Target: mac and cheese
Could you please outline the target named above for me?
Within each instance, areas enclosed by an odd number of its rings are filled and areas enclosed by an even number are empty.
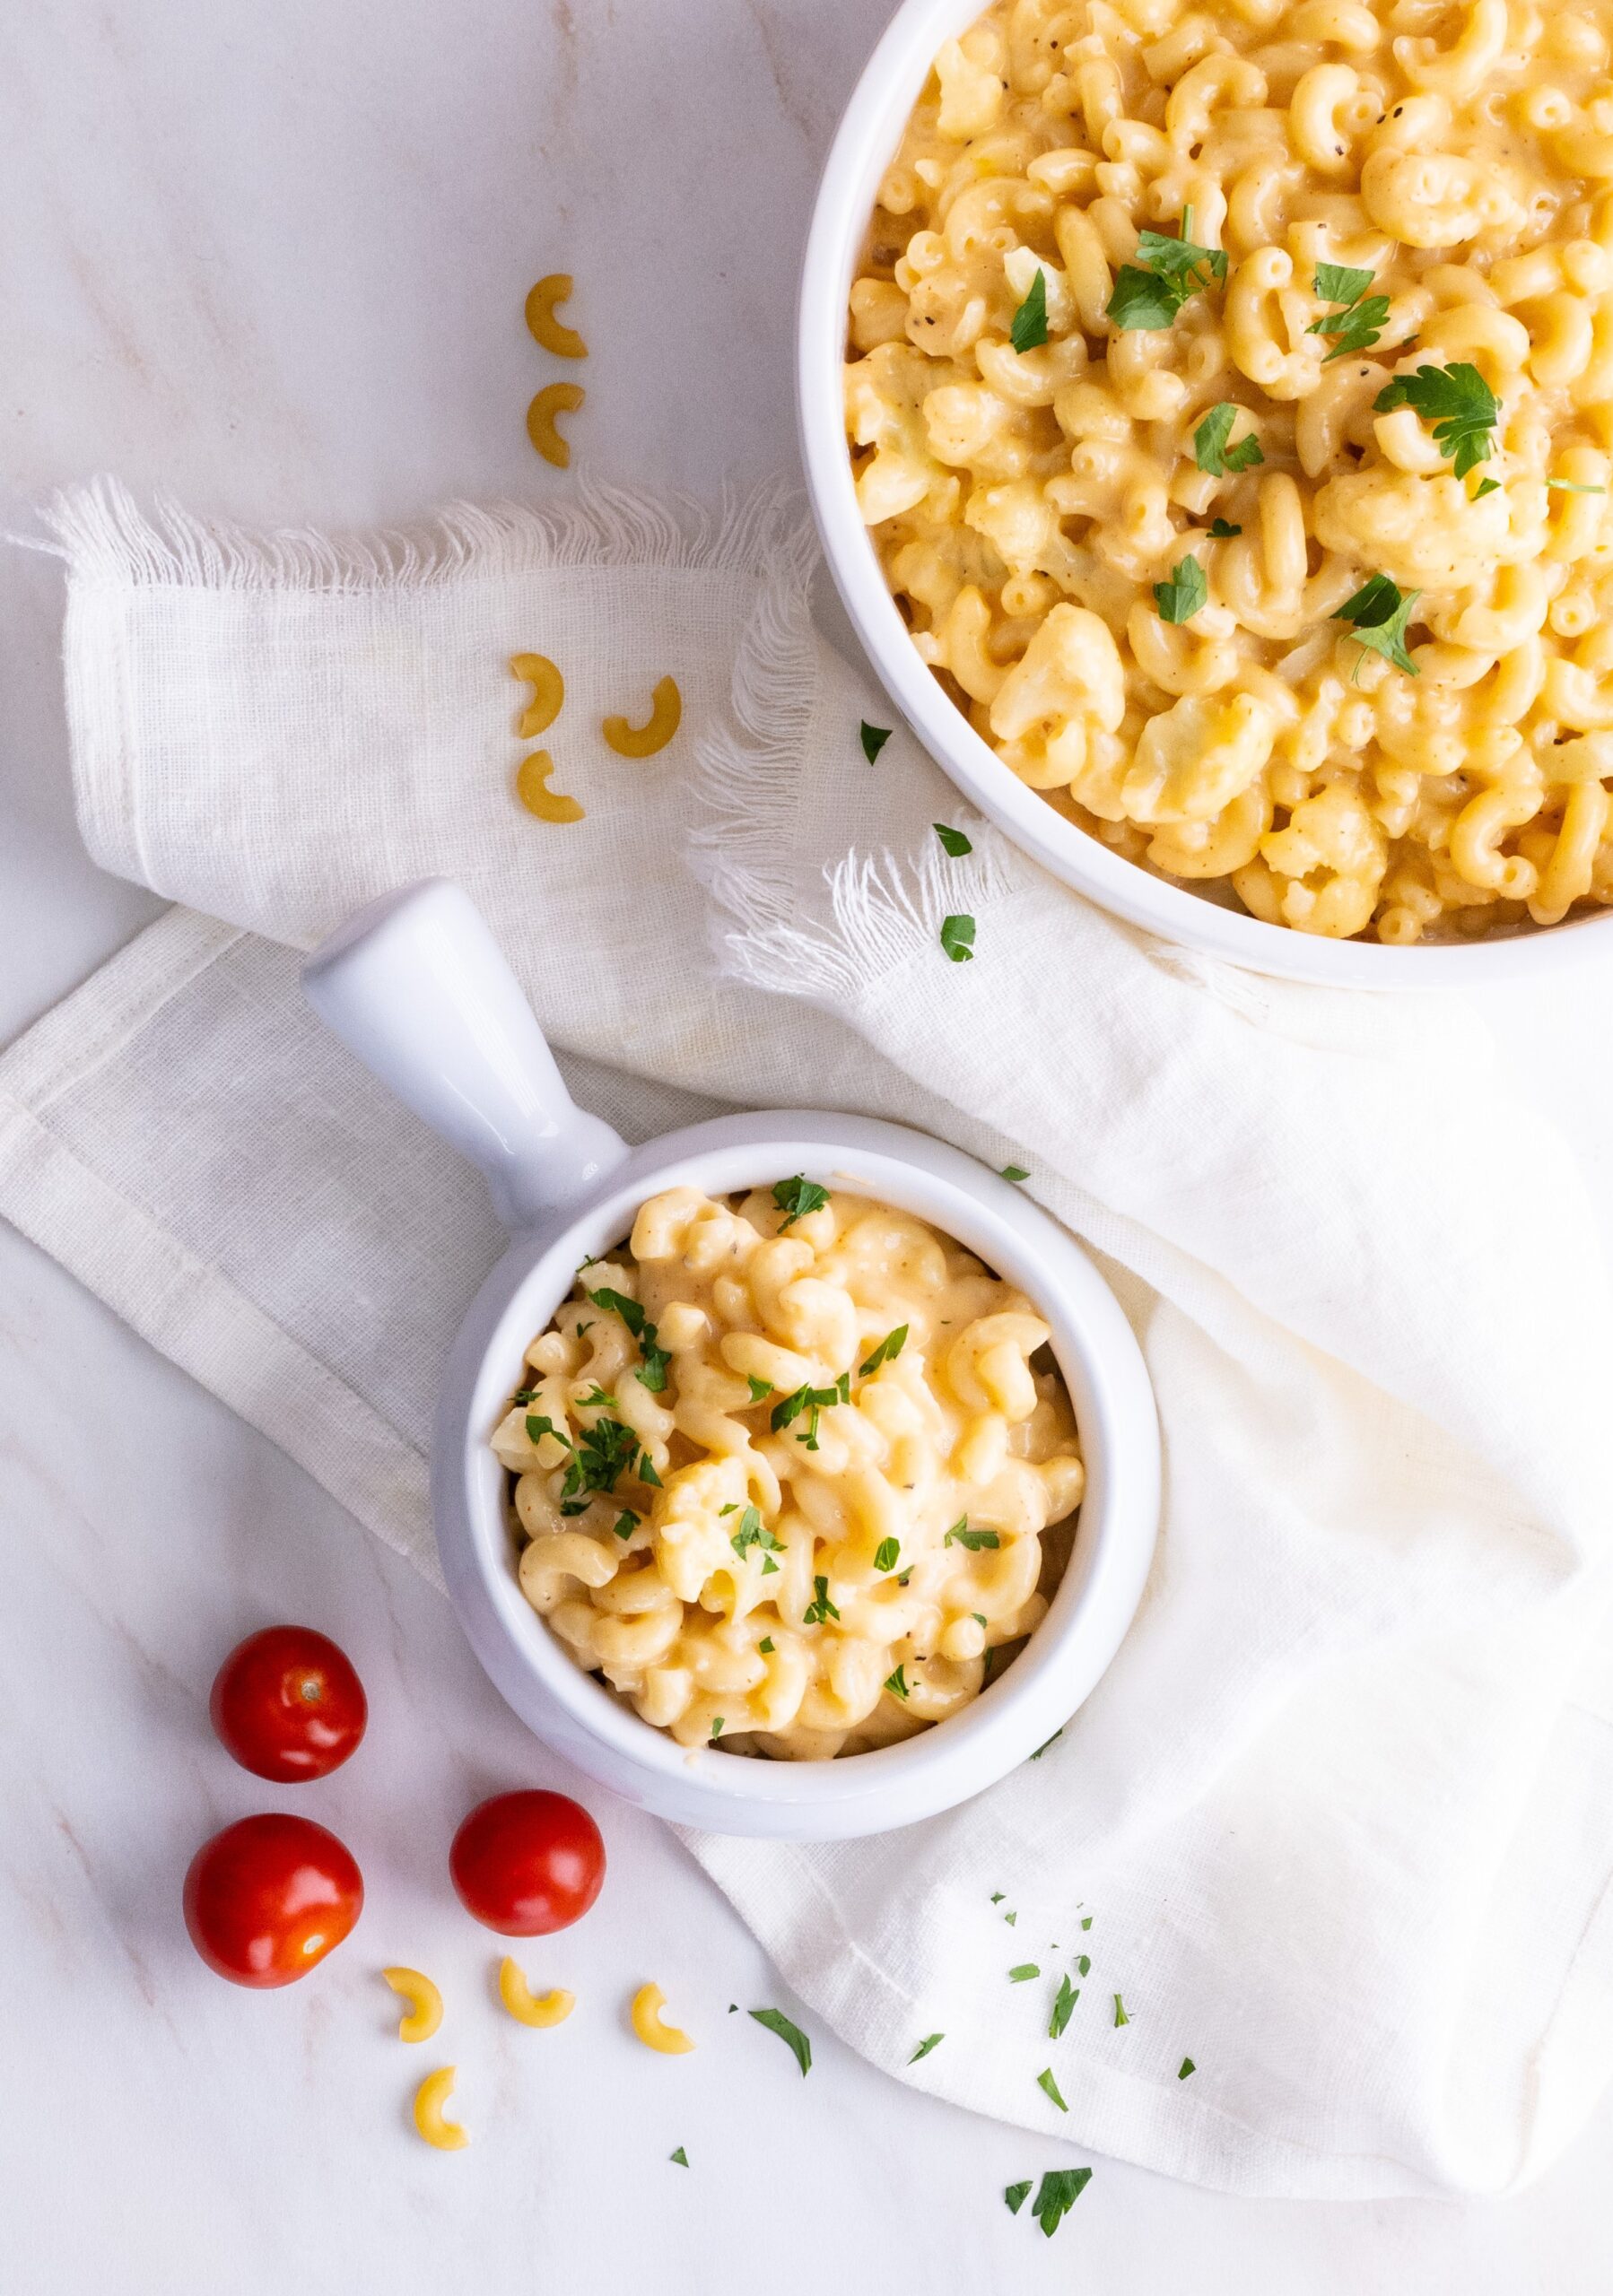
[[[1607,491],[1613,465],[1613,4],[1586,0],[1555,10],[1524,0],[1234,0],[1212,12],[1169,0],[1002,0],[943,51],[884,181],[850,308],[846,414],[861,508],[919,649],[998,757],[1057,809],[1130,859],[1287,927],[1394,943],[1562,920],[1577,904],[1613,904],[1613,535]]]
[[[642,1205],[625,1249],[580,1269],[571,1295],[526,1354],[530,1374],[492,1439],[512,1477],[521,1588],[574,1658],[681,1742],[800,1760],[852,1753],[903,1737],[966,1705],[1040,1621],[1067,1560],[1085,1479],[1072,1411],[1031,1302],[958,1245],[907,1213],[798,1178],[726,1200],[676,1187]]]

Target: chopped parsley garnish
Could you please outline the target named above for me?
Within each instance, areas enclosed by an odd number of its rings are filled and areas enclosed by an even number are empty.
[[[1037,2077],[1037,2084],[1061,2112],[1067,2112],[1068,2109],[1059,2092],[1051,2067],[1043,2070]]]
[[[1129,2020],[1123,2005],[1122,1996],[1117,1993],[1112,1996],[1114,2005],[1114,2025],[1117,2029],[1129,2023]]]
[[[961,857],[973,851],[972,841],[963,832],[946,824],[935,822],[932,826],[946,853],[953,857]]]
[[[1051,2239],[1066,2214],[1089,2182],[1093,2172],[1089,2166],[1044,2172],[1032,2208],[1032,2216],[1041,2222],[1044,2235]]]
[[[1263,462],[1263,452],[1258,439],[1252,433],[1233,447],[1228,444],[1231,429],[1242,408],[1234,403],[1223,401],[1211,407],[1194,431],[1195,459],[1199,471],[1218,478],[1230,473],[1236,474]]]
[[[1387,295],[1367,295],[1374,276],[1371,269],[1325,264],[1317,265],[1312,287],[1320,299],[1337,307],[1310,325],[1306,331],[1321,336],[1333,344],[1321,363],[1328,364],[1338,357],[1362,352],[1376,344],[1388,317],[1390,304]]]
[[[759,1651],[764,1655],[771,1655],[774,1652],[775,1647],[772,1638],[769,1636],[763,1638],[758,1646]]]
[[[1046,284],[1044,272],[1039,267],[1029,289],[1016,311],[1011,326],[1010,339],[1015,352],[1021,353],[1046,344],[1049,339],[1046,302]]]
[[[1230,539],[1241,535],[1242,529],[1241,525],[1229,522],[1223,517],[1217,517],[1208,529],[1208,537],[1217,539]]]
[[[635,1431],[612,1417],[601,1417],[581,1433],[562,1485],[560,1510],[563,1517],[584,1513],[594,1492],[611,1492],[622,1473],[637,1474],[646,1482],[659,1482],[647,1455],[642,1454]]]
[[[1011,1909],[1002,1917],[1007,1926],[1016,1926],[1017,1918],[1016,1911]]]
[[[773,1391],[772,1384],[754,1375],[746,1375],[753,1405],[762,1401]]]
[[[686,2167],[690,2166],[685,2149],[681,2145],[669,2156],[670,2162]]]
[[[1420,674],[1406,647],[1406,632],[1411,612],[1422,592],[1415,590],[1403,594],[1388,576],[1377,572],[1335,612],[1333,618],[1351,624],[1354,640],[1364,648],[1379,653],[1397,667],[1414,676]]]
[[[529,1440],[536,1446],[546,1436],[550,1436],[569,1449],[573,1448],[570,1437],[545,1415],[528,1413],[525,1422],[526,1431]]]
[[[711,1735],[713,1740],[719,1736],[725,1726],[725,1718],[719,1716],[714,1718],[711,1724]]]
[[[1007,1972],[1010,1983],[1020,1983],[1033,1979],[1040,1976],[1041,1972],[1038,1965],[1032,1963],[1024,1963],[1014,1967]]]
[[[609,1287],[589,1291],[585,1286],[585,1295],[591,1304],[617,1315],[636,1339],[644,1331],[646,1321],[645,1312],[641,1303]]]
[[[1320,299],[1331,304],[1351,306],[1357,302],[1372,284],[1374,274],[1373,269],[1329,264],[1318,264],[1313,277],[1313,291]]]
[[[623,1510],[613,1526],[614,1534],[620,1539],[626,1540],[639,1527],[641,1519],[632,1510]]]
[[[523,1387],[516,1390],[511,1399],[512,1406],[519,1407],[528,1405],[534,1400],[537,1391],[531,1387]]]
[[[795,1438],[809,1450],[817,1451],[819,1414],[821,1410],[849,1400],[849,1374],[833,1387],[818,1388],[804,1386],[785,1397],[773,1408],[770,1422],[772,1431],[781,1431],[805,1412],[807,1416],[807,1428]]]
[[[636,1472],[640,1480],[655,1488],[665,1487],[647,1452],[641,1454]]]
[[[905,1323],[887,1333],[859,1367],[859,1377],[870,1377],[884,1363],[894,1360],[900,1355],[908,1337],[910,1326]]]
[[[1081,1954],[1077,1959],[1076,1966],[1079,1975],[1085,1978],[1090,1973],[1091,1963],[1090,1957],[1085,1954]]]
[[[1032,2191],[1032,2180],[1027,2179],[1009,2186],[1004,2189],[1004,2200],[1010,2212],[1016,2214]]]
[[[1553,478],[1546,481],[1548,491],[1561,491],[1587,495],[1605,494],[1608,491],[1605,486],[1574,482],[1564,479]],[[1478,492],[1484,491],[1487,485],[1494,485],[1495,482],[1482,482]]]
[[[1459,480],[1493,454],[1492,433],[1500,414],[1500,405],[1480,371],[1469,362],[1458,361],[1446,368],[1425,364],[1410,375],[1394,378],[1373,401],[1375,412],[1388,412],[1405,404],[1433,423],[1433,435],[1443,456],[1452,461],[1453,474]]]
[[[904,1665],[901,1665],[885,1679],[883,1687],[893,1694],[905,1700],[909,1695],[909,1686],[906,1682],[904,1673]]]
[[[985,1615],[977,1613],[970,1614],[973,1620],[981,1626],[982,1630],[987,1630],[989,1622]]]
[[[807,1407],[814,1395],[830,1392],[826,1390],[814,1390],[810,1386],[803,1385],[780,1400],[771,1414],[770,1422],[772,1431],[780,1431]]]
[[[990,1902],[996,1904],[1002,1901],[1006,1894],[1005,1892],[995,1892],[991,1894]]]
[[[619,1405],[615,1396],[605,1393],[596,1383],[590,1393],[576,1399],[577,1408],[619,1410]]]
[[[718,1509],[719,1518],[724,1518],[729,1515],[739,1511],[738,1502],[728,1502]]]
[[[1059,1729],[1033,1752],[1029,1758],[1033,1761],[1039,1759],[1057,1739],[1063,1735],[1063,1725]]]
[[[869,763],[873,764],[885,744],[889,740],[893,729],[876,726],[863,720],[860,725],[860,739],[865,756]]]
[[[1000,1176],[1013,1183],[1022,1182],[1030,1177],[1028,1170],[1012,1164],[1001,1168]]]
[[[785,1215],[780,1223],[780,1233],[783,1232],[798,1220],[822,1208],[828,1202],[828,1190],[798,1174],[787,1180],[774,1184],[772,1192],[774,1206]]]
[[[1180,238],[1168,238],[1149,230],[1139,235],[1135,264],[1123,266],[1117,275],[1106,314],[1120,332],[1169,327],[1185,302],[1215,282],[1225,282],[1228,258],[1224,251],[1199,247],[1192,241],[1193,213],[1190,206],[1183,208]]]
[[[1060,2038],[1067,2027],[1074,2006],[1079,1996],[1078,1989],[1074,1987],[1068,1976],[1062,1976],[1051,2010],[1048,2030],[1050,2038]]]
[[[829,1598],[827,1576],[820,1575],[814,1578],[815,1598],[804,1614],[804,1622],[809,1624],[825,1624],[831,1619],[839,1620],[841,1613]]]
[[[772,1554],[785,1552],[782,1544],[763,1526],[759,1510],[752,1505],[746,1508],[741,1517],[738,1529],[731,1535],[730,1543],[736,1553],[742,1558],[753,1545]]]
[[[1082,1918],[1080,1926],[1083,1931],[1089,1931],[1093,1926],[1094,1917],[1086,1916]]]
[[[1190,621],[1208,602],[1208,580],[1197,559],[1190,552],[1176,562],[1167,579],[1152,586],[1159,617],[1167,624],[1179,625]]]
[[[894,1538],[886,1538],[880,1543],[875,1554],[875,1568],[882,1573],[893,1570],[899,1557],[900,1542]]]
[[[976,926],[974,917],[967,914],[952,914],[945,918],[940,927],[939,937],[941,948],[953,962],[958,963],[972,960]]]
[[[1191,2075],[1197,2069],[1194,2061],[1190,2057],[1184,2057],[1177,2075],[1179,2081],[1184,2080]]]
[[[938,2046],[945,2038],[944,2033],[937,2032],[925,2037],[919,2045],[908,2061],[910,2065],[918,2062]]]
[[[754,2020],[785,2041],[794,2053],[804,2078],[809,2072],[813,2060],[809,2038],[790,2020],[776,2008],[752,2009],[749,2013]]]
[[[1490,492],[1500,491],[1500,483],[1493,478],[1487,477],[1480,480],[1470,499],[1475,501],[1482,499]]]
[[[617,1315],[640,1345],[643,1360],[634,1374],[650,1391],[663,1392],[670,1354],[658,1345],[656,1326],[649,1321],[641,1303],[608,1287],[584,1292],[591,1304]]]
[[[956,1543],[972,1552],[986,1549],[998,1549],[1000,1544],[998,1534],[992,1530],[970,1530],[966,1516],[958,1520],[944,1536],[944,1546]]]

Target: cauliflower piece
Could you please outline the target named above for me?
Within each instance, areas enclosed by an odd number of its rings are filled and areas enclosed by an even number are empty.
[[[1121,783],[1126,816],[1139,822],[1162,823],[1212,820],[1254,782],[1268,762],[1279,727],[1269,706],[1251,694],[1239,693],[1228,698],[1217,695],[1185,696],[1142,727],[1132,764]]]

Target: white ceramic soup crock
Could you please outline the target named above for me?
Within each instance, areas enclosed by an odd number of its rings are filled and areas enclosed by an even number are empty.
[[[1613,911],[1479,943],[1392,948],[1373,942],[1339,942],[1269,925],[1144,871],[1066,820],[1002,763],[948,698],[914,648],[858,509],[845,433],[842,377],[846,353],[848,296],[882,178],[940,46],[982,13],[982,0],[904,0],[876,48],[848,105],[825,164],[809,231],[798,313],[798,404],[806,478],[824,552],[850,618],[889,695],[927,750],[979,809],[1054,875],[1112,913],[1173,942],[1268,974],[1310,982],[1360,987],[1478,987],[1487,980],[1538,975],[1596,954],[1613,955]]]
[[[909,1129],[845,1115],[796,1109],[718,1118],[631,1150],[606,1124],[572,1105],[526,999],[475,907],[458,886],[434,879],[372,903],[313,953],[303,977],[313,1008],[386,1085],[483,1172],[511,1243],[477,1295],[447,1360],[434,1438],[432,1489],[439,1550],[449,1592],[475,1652],[509,1703],[539,1737],[606,1787],[665,1818],[723,1832],[799,1839],[843,1838],[899,1827],[954,1805],[994,1783],[1061,1727],[1107,1668],[1139,1603],[1155,1542],[1159,1497],[1159,1440],[1150,1384],[1130,1330],[1109,1289],[1075,1242],[1016,1187],[958,1152]],[[715,1195],[772,1183],[799,1171],[836,1190],[890,1202],[955,1237],[1037,1303],[1075,1405],[1088,1477],[1072,1560],[1046,1617],[1016,1662],[963,1712],[897,1745],[832,1761],[780,1762],[679,1745],[581,1671],[520,1594],[502,1469],[488,1441],[523,1373],[525,1350],[569,1292],[578,1264],[621,1244],[645,1199],[678,1184]]]

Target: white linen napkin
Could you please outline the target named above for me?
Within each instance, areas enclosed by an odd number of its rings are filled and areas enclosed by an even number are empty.
[[[1538,2173],[1571,2137],[1613,2067],[1613,1765],[1604,1432],[1613,1337],[1593,1208],[1565,1145],[1502,1082],[1480,1018],[1452,996],[1377,998],[1280,987],[1187,958],[1088,909],[974,818],[900,728],[870,768],[858,730],[889,707],[812,631],[808,535],[775,497],[692,529],[651,503],[597,495],[560,514],[450,509],[429,533],[353,543],[242,536],[166,511],[150,524],[109,486],[65,497],[53,521],[70,575],[65,667],[81,822],[96,859],[183,902],[0,1060],[0,1207],[168,1352],[280,1441],[379,1535],[432,1569],[423,1459],[437,1363],[499,1240],[476,1183],[318,1031],[297,997],[294,956],[367,897],[425,873],[458,877],[490,917],[583,1100],[638,1138],[724,1100],[848,1106],[914,1123],[1032,1174],[1026,1186],[1098,1252],[1145,1347],[1166,1436],[1164,1530],[1146,1604],[1112,1669],[1055,1745],[976,1803],[901,1835],[838,1847],[692,1841],[807,2004],[876,2064],[961,2103],[1200,2181],[1249,2191],[1332,2196],[1504,2189]],[[543,825],[511,798],[519,651],[547,653],[566,674],[566,706],[542,739],[586,821]],[[605,713],[640,715],[667,671],[684,691],[684,733],[654,760],[623,761],[599,738]],[[949,910],[977,918],[975,960],[949,964],[937,934]],[[1061,1972],[1082,1988],[1063,2037],[1046,2031]],[[948,859],[933,822],[965,828],[973,853]]]

